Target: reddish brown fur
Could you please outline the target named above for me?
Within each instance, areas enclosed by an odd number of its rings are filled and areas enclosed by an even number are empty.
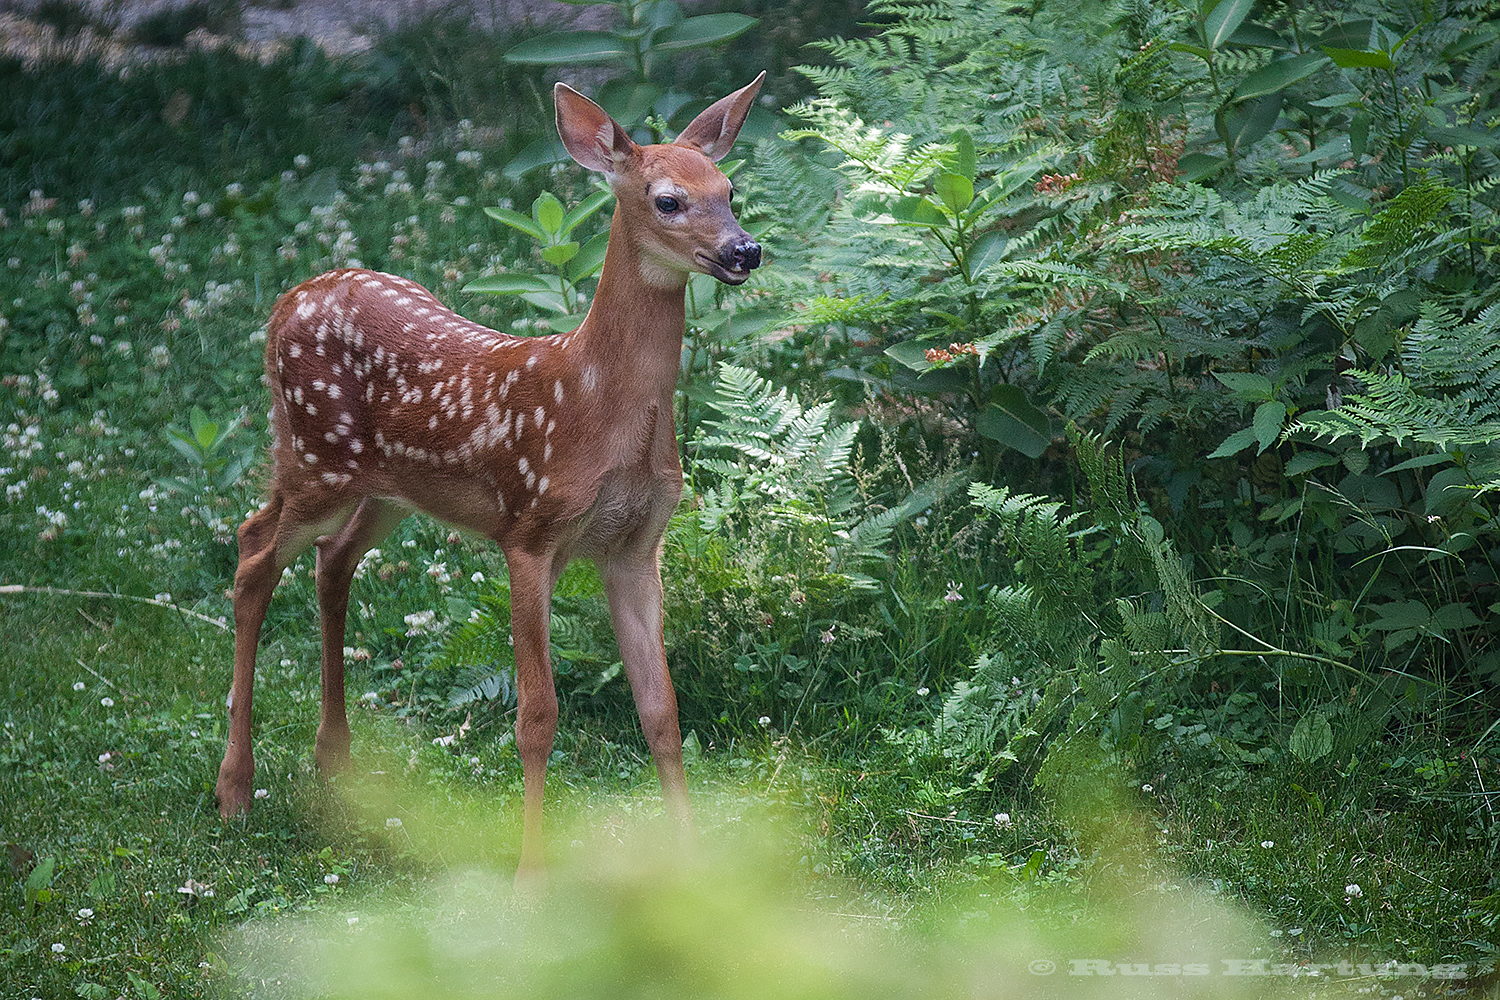
[[[575,159],[608,174],[618,195],[607,254],[592,307],[582,325],[571,333],[520,339],[462,319],[408,279],[357,269],[334,271],[309,280],[281,297],[272,311],[265,362],[273,399],[274,471],[268,503],[242,525],[235,588],[236,645],[229,742],[215,794],[226,817],[250,807],[253,778],[250,727],[254,658],[261,624],[280,571],[310,545],[317,545],[316,579],[323,627],[323,704],[314,757],[325,772],[348,765],[350,739],[344,704],[342,652],[350,581],[358,559],[413,508],[496,539],[508,557],[519,704],[515,731],[527,786],[522,872],[541,867],[541,788],[558,718],[546,637],[551,589],[569,558],[588,556],[599,563],[621,652],[669,809],[686,824],[689,815],[675,702],[662,644],[659,547],[683,486],[672,409],[684,324],[684,287],[690,271],[704,271],[736,284],[760,257],[729,209],[730,184],[711,162],[728,152],[760,79],[702,113],[675,144],[638,147],[596,105],[558,85],[558,127]],[[660,210],[664,191],[679,199],[681,210]]]

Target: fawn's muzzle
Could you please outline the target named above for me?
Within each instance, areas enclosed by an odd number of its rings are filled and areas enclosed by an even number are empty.
[[[723,252],[722,259],[727,270],[741,272],[752,270],[758,267],[761,261],[761,246],[753,240],[747,238],[736,243]]]

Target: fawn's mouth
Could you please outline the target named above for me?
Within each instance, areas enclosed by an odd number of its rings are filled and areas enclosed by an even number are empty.
[[[739,285],[745,282],[749,277],[750,269],[730,269],[725,267],[721,261],[702,251],[698,251],[695,256],[706,272],[721,282],[731,285]]]

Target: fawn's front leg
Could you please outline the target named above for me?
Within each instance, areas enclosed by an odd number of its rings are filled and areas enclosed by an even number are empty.
[[[657,554],[655,550],[648,556],[616,556],[601,565],[613,627],[644,734],[657,769],[666,809],[686,830],[690,828],[691,810],[688,799],[676,698],[665,657],[663,630],[663,591]]]

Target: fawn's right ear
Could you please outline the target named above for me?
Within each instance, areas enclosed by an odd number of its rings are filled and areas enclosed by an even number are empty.
[[[558,82],[554,89],[557,130],[564,146],[572,157],[584,167],[610,175],[621,173],[627,164],[640,156],[640,148],[617,122],[599,106],[563,83]]]

